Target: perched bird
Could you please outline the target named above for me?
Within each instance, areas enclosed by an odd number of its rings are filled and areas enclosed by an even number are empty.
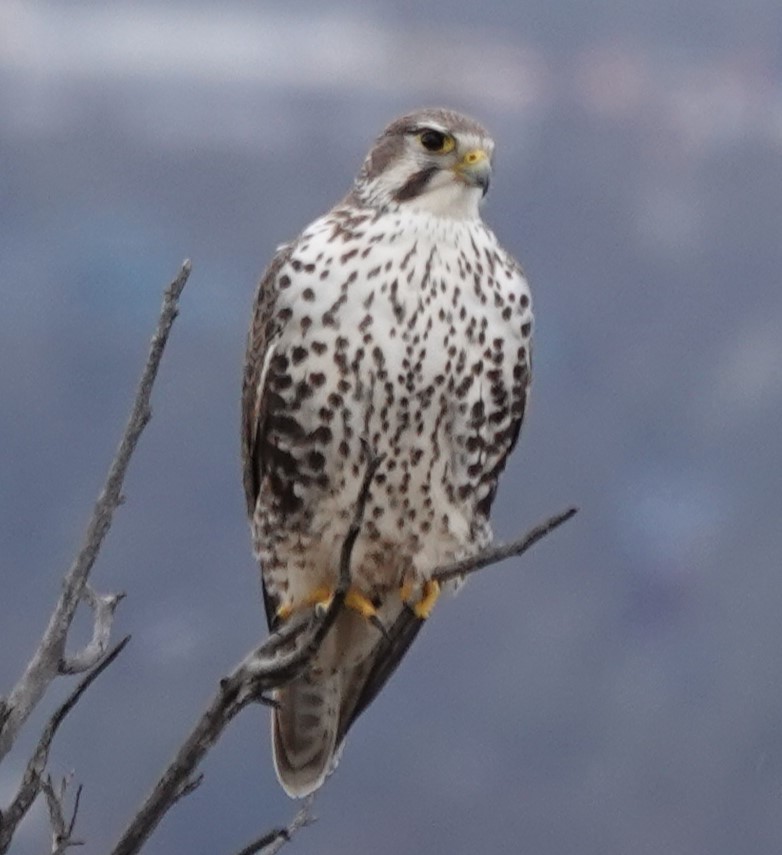
[[[267,622],[273,630],[295,613],[328,605],[338,579],[340,550],[355,509],[369,451],[385,457],[372,481],[361,530],[352,554],[351,587],[337,621],[305,673],[276,691],[272,722],[273,752],[278,779],[289,796],[302,797],[318,788],[336,763],[346,732],[390,676],[437,600],[440,586],[430,578],[435,569],[480,550],[492,540],[489,515],[500,475],[520,433],[530,379],[532,317],[529,288],[521,269],[482,221],[478,210],[490,183],[494,142],[480,123],[448,109],[424,109],[395,120],[376,140],[345,199],[278,250],[262,279],[255,299],[243,385],[242,430],[244,481],[255,554],[260,562]]]

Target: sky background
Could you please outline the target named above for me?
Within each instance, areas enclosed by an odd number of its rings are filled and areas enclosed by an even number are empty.
[[[85,855],[107,851],[201,711],[219,680],[264,634],[258,577],[252,560],[240,481],[238,416],[243,350],[255,282],[276,248],[344,195],[372,139],[395,115],[420,105],[447,105],[473,114],[491,129],[497,144],[496,174],[484,216],[529,273],[536,308],[535,381],[526,425],[494,506],[497,537],[506,539],[573,503],[579,516],[520,560],[478,574],[457,598],[441,604],[393,680],[350,734],[341,764],[316,803],[317,825],[300,832],[289,851],[320,853],[478,852],[599,855],[760,855],[782,849],[782,459],[782,6],[776,1],[511,0],[480,3],[357,2],[89,3],[0,1],[0,695],[10,689],[38,642],[120,437],[166,284],[187,256],[194,266],[153,399],[154,417],[132,463],[121,508],[91,580],[100,591],[126,590],[114,634],[132,633],[132,644],[68,717],[55,742],[49,769],[84,783],[78,831]],[[295,813],[272,773],[266,710],[252,709],[237,719],[203,767],[206,782],[167,816],[144,852],[231,853]],[[70,686],[63,680],[51,692],[0,771],[0,809],[10,800],[41,724]],[[41,853],[49,842],[40,804],[17,834],[15,854]]]

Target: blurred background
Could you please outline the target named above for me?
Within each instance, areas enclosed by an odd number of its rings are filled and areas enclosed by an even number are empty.
[[[90,690],[56,738],[49,769],[85,783],[78,829],[86,853],[106,852],[210,697],[218,680],[265,632],[240,487],[238,416],[243,349],[255,283],[275,248],[344,195],[371,141],[393,116],[422,105],[447,105],[473,114],[490,128],[497,142],[496,177],[484,213],[506,247],[521,259],[533,284],[537,322],[535,385],[526,427],[495,504],[496,533],[504,540],[574,502],[581,514],[523,558],[477,575],[458,597],[441,605],[398,673],[351,734],[340,768],[316,802],[317,825],[298,834],[291,852],[374,852],[725,855],[778,852],[782,847],[782,464],[782,7],[778,1],[509,0],[479,3],[351,2],[96,3],[1,0],[0,28],[0,695],[10,688],[37,644],[123,428],[165,287],[186,256],[194,265],[154,397],[154,418],[132,463],[121,508],[92,578],[99,591],[126,590],[114,634],[133,633],[131,647]],[[205,763],[206,782],[167,816],[145,852],[230,853],[295,813],[272,774],[266,710],[243,713]],[[69,687],[57,685],[0,772],[0,806],[8,803],[45,714]],[[40,853],[49,843],[44,811],[39,804],[16,838],[14,853]]]

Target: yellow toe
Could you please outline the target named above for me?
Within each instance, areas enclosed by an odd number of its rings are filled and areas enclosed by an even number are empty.
[[[412,608],[417,617],[421,619],[427,619],[430,615],[440,595],[441,591],[439,582],[432,580],[427,580],[423,585],[423,593],[422,597]]]
[[[372,601],[356,588],[350,587],[346,595],[345,604],[347,607],[368,619],[376,615],[377,610]]]
[[[333,597],[333,593],[327,586],[319,586],[311,591],[302,601],[298,602],[288,601],[282,604],[277,608],[276,613],[277,617],[281,620],[285,620],[298,611],[315,606],[315,610],[323,610],[327,609]]]
[[[275,613],[280,620],[286,620],[295,612],[301,609],[314,607],[317,612],[322,614],[328,609],[333,599],[334,591],[326,586],[319,586],[311,591],[301,603],[286,602],[280,605]],[[345,598],[345,606],[367,619],[373,619],[377,614],[377,609],[371,600],[357,588],[350,587]]]
[[[286,620],[293,614],[294,608],[292,603],[288,602],[279,606],[276,611],[276,617],[281,620]]]

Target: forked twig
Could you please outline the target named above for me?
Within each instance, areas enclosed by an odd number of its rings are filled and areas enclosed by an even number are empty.
[[[275,855],[293,836],[300,829],[313,823],[317,820],[311,813],[314,795],[310,795],[305,799],[303,804],[287,827],[273,829],[240,850],[236,855]]]
[[[127,637],[108,654],[114,612],[124,594],[97,595],[88,584],[90,574],[112,522],[114,512],[122,502],[122,487],[129,463],[141,435],[151,416],[150,399],[161,361],[178,309],[178,301],[190,274],[190,262],[185,262],[176,278],[167,288],[145,366],[137,388],[127,425],[90,519],[79,552],[63,578],[61,592],[38,646],[21,676],[7,698],[0,700],[0,762],[11,749],[23,725],[57,676],[88,672],[86,676],[50,718],[28,763],[13,801],[0,815],[0,854],[7,851],[17,827],[41,791],[45,792],[53,833],[52,852],[58,855],[78,843],[72,836],[79,801],[80,787],[77,791],[72,819],[66,824],[63,810],[64,788],[58,793],[44,773],[52,740],[61,722],[100,673],[111,664],[127,642]],[[84,602],[93,612],[93,637],[79,652],[66,657],[65,648],[75,613],[80,602]]]
[[[37,745],[27,765],[16,795],[8,808],[3,812],[0,824],[0,854],[7,852],[17,827],[41,791],[44,771],[47,763],[50,747],[59,726],[87,689],[104,670],[110,666],[130,640],[130,636],[125,636],[77,686],[52,715],[44,728]]]
[[[63,778],[58,789],[55,788],[50,775],[46,775],[41,781],[41,787],[46,799],[52,835],[51,855],[63,855],[68,848],[84,845],[84,841],[72,838],[78,812],[82,788],[81,783],[77,788],[70,819],[66,821],[64,805],[67,791],[70,782],[69,778]]]

